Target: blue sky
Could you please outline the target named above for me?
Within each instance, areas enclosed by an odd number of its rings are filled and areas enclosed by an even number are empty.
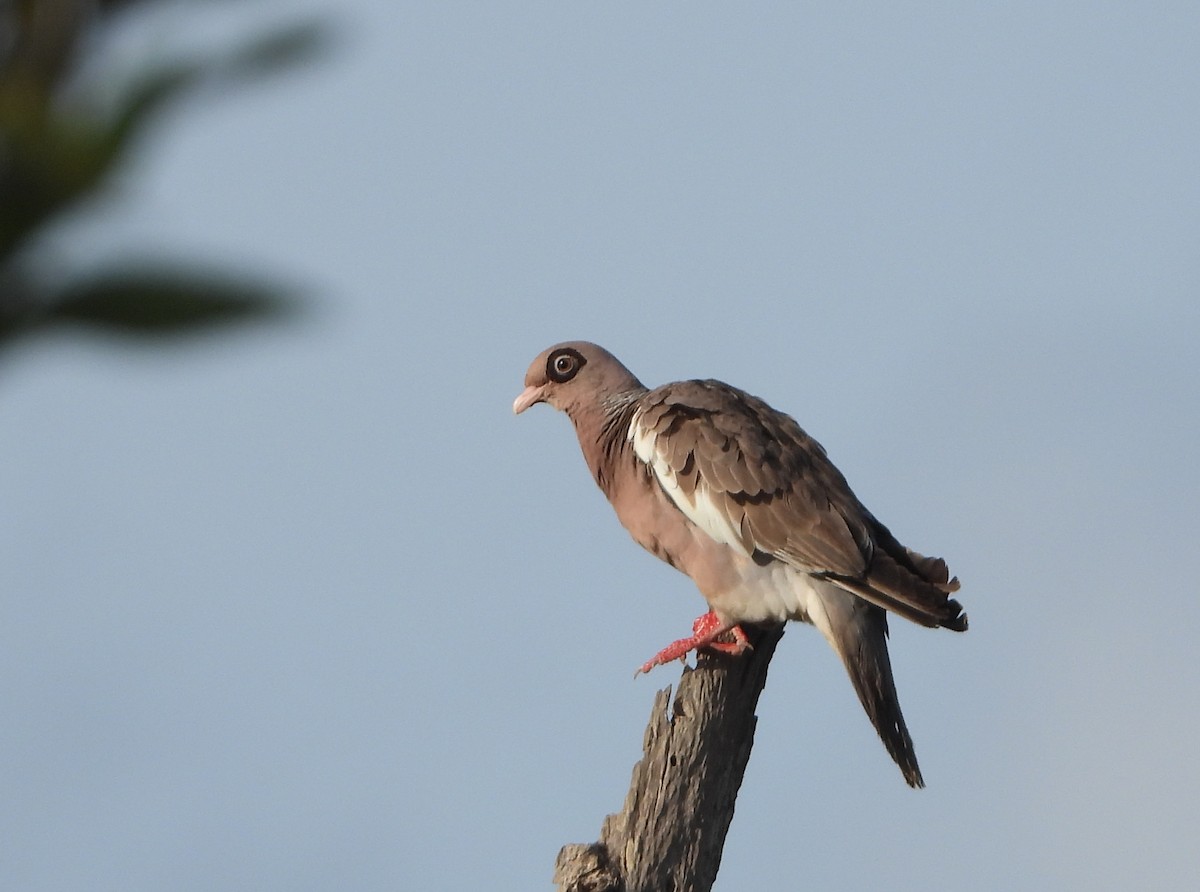
[[[163,122],[105,204],[60,231],[53,249],[77,264],[144,256],[204,258],[302,285],[310,311],[290,323],[153,347],[65,333],[24,343],[0,364],[0,713],[0,886],[24,890],[547,888],[558,847],[597,838],[603,816],[621,806],[655,690],[678,679],[674,667],[631,681],[632,670],[704,610],[692,584],[633,545],[590,480],[567,420],[542,407],[514,420],[509,409],[531,357],[559,339],[602,342],[648,383],[717,376],[770,400],[820,440],[866,504],[909,546],[948,558],[972,624],[964,636],[891,624],[899,692],[929,788],[909,791],[873,734],[836,659],[813,629],[794,625],[777,651],[717,888],[1181,888],[1194,881],[1199,613],[1192,571],[1197,492],[1200,181],[1197,176],[1200,10],[1194,4],[812,5],[291,3],[175,4],[111,38],[113,71],[315,11],[336,24],[333,51],[305,71],[195,103]]]

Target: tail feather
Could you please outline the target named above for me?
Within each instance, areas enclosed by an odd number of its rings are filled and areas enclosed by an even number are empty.
[[[838,587],[821,586],[819,594],[824,616],[813,615],[812,619],[842,659],[860,701],[889,754],[899,767],[907,783],[914,788],[925,787],[913,745],[900,708],[887,647],[887,620],[885,611],[879,606],[863,601]]]

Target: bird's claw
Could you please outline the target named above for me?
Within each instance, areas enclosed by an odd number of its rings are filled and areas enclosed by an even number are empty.
[[[727,626],[722,623],[715,613],[710,612],[696,619],[693,624],[693,633],[691,637],[677,640],[661,650],[635,671],[635,679],[639,674],[647,673],[656,666],[678,659],[685,662],[687,654],[693,650],[705,648],[732,655],[739,655],[748,649],[753,649],[741,627],[737,625]],[[714,640],[727,632],[733,637],[732,643]]]

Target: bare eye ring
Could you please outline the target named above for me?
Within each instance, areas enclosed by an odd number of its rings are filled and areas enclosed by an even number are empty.
[[[550,355],[547,362],[547,375],[553,381],[559,383],[565,383],[577,375],[580,370],[586,363],[586,359],[576,350],[572,348],[564,348]]]

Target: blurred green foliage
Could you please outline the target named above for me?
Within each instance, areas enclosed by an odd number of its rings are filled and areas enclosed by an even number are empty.
[[[241,83],[309,59],[324,35],[318,24],[306,23],[257,37],[230,51],[214,52],[202,58],[152,64],[128,79],[117,99],[81,89],[76,76],[99,42],[87,39],[123,16],[136,15],[156,0],[0,0],[0,348],[25,334],[51,326],[78,325],[135,335],[160,336],[275,315],[292,305],[282,287],[194,264],[131,261],[101,270],[60,271],[48,277],[38,257],[46,237],[60,219],[104,193],[114,172],[159,113],[202,85]]]

